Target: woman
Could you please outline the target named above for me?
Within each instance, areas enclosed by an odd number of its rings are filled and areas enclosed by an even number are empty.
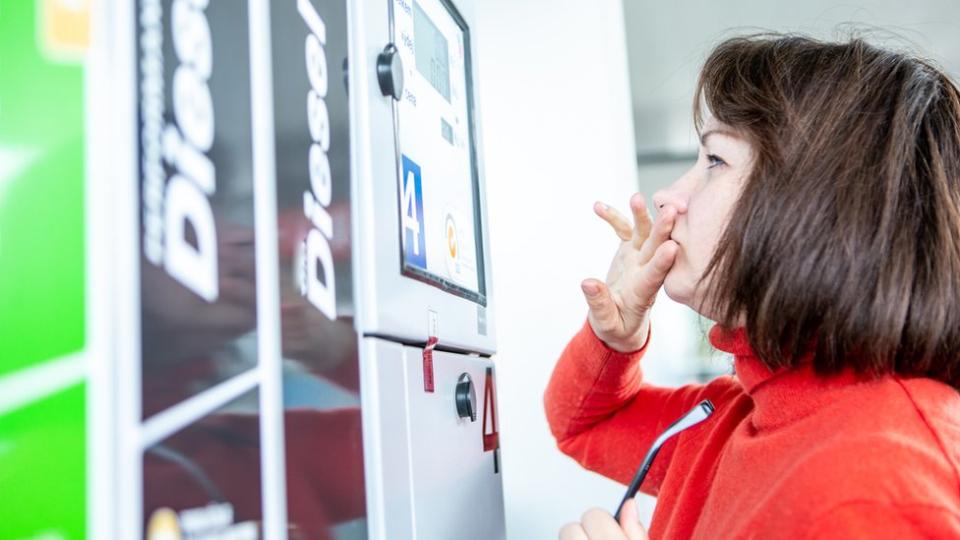
[[[657,455],[640,489],[659,498],[648,535],[653,538],[960,537],[960,238],[960,93],[946,76],[925,62],[854,40],[836,45],[792,36],[756,36],[727,40],[711,53],[700,75],[694,113],[702,145],[697,163],[672,185],[653,196],[658,215],[653,222],[640,195],[632,197],[633,224],[604,204],[594,208],[622,240],[605,282],[589,279],[581,283],[589,308],[588,320],[560,357],[545,396],[546,413],[560,449],[589,469],[628,484],[652,441],[671,423],[706,398],[717,407],[712,417],[672,438]],[[661,285],[669,296],[717,322],[709,336],[715,348],[734,354],[735,375],[673,390],[642,383],[639,363],[650,338],[649,310]],[[630,500],[617,523],[606,511],[592,510],[560,532],[563,539],[645,538]],[[705,123],[701,102],[710,110]]]

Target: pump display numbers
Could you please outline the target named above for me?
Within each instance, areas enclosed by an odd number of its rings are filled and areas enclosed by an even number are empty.
[[[484,305],[483,257],[479,213],[478,174],[476,168],[470,86],[469,36],[466,24],[449,2],[442,0],[394,0],[394,43],[401,44],[400,52],[404,70],[405,90],[397,104],[396,127],[399,144],[398,167],[398,196],[402,249],[402,273],[430,284]]]
[[[446,100],[450,102],[450,71],[448,41],[424,11],[418,2],[413,2],[413,12],[416,65],[417,69]]]

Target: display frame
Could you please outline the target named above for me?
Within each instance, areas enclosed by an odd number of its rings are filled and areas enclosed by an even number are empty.
[[[350,64],[350,94],[353,123],[357,128],[351,131],[352,165],[355,196],[353,200],[354,270],[354,283],[365,284],[356,290],[356,329],[363,337],[377,337],[422,346],[432,338],[439,340],[437,347],[491,356],[496,350],[495,290],[492,285],[493,274],[486,194],[482,106],[483,93],[472,87],[472,110],[474,166],[478,175],[479,204],[477,241],[483,244],[482,276],[485,305],[453,293],[437,285],[402,273],[402,214],[397,194],[399,185],[393,95],[386,92],[378,76],[377,66],[384,52],[396,50],[389,9],[372,11],[351,3],[357,26],[352,36],[352,56]],[[478,37],[475,6],[472,0],[450,0],[472,31],[472,46],[476,48]],[[477,59],[479,50],[475,48],[470,53],[471,86],[483,78]],[[399,10],[409,6],[409,0],[376,0],[376,5],[397,10],[399,24],[403,24]],[[473,223],[464,216],[460,221],[464,228]],[[464,121],[460,124],[464,133],[468,125]]]
[[[472,45],[469,25],[451,0],[437,0],[460,30],[463,38],[464,60],[464,70],[468,141],[470,165],[470,176],[473,204],[473,224],[477,278],[477,291],[407,262],[403,247],[404,231],[402,223],[402,216],[398,216],[398,237],[400,271],[401,275],[427,284],[448,293],[475,303],[482,307],[487,307],[487,295],[485,273],[485,247],[481,200],[481,184],[477,151],[478,139],[476,128],[476,109],[474,95]],[[393,131],[397,186],[397,200],[399,205],[403,197],[400,187],[403,173],[403,155],[400,148],[400,132],[399,101],[393,100],[392,107]],[[395,1],[389,1],[389,30],[391,37],[395,35]],[[413,70],[420,69],[414,65]]]

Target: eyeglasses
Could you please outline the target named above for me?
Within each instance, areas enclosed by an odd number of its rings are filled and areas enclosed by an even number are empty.
[[[681,432],[702,422],[711,416],[716,409],[710,400],[703,400],[692,409],[669,426],[654,442],[646,454],[638,470],[616,510],[614,517],[619,522],[620,512],[625,502],[636,495],[653,461],[664,444],[671,438]]]

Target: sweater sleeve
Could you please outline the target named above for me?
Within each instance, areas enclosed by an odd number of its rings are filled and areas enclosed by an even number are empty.
[[[589,323],[585,324],[569,343],[558,360],[546,390],[544,400],[547,419],[560,450],[588,469],[625,484],[630,482],[645,454],[658,435],[701,400],[722,398],[721,391],[711,391],[710,385],[690,385],[679,388],[665,388],[643,383],[640,362],[648,345],[633,353],[625,354],[609,348],[595,335]],[[656,496],[674,454],[678,438],[674,438],[661,448],[641,488],[643,492]]]
[[[804,538],[815,539],[880,538],[895,538],[903,540],[934,538],[960,538],[960,516],[946,508],[919,504],[906,504],[900,505],[869,501],[853,501],[836,506],[815,519],[806,527],[807,533]]]

